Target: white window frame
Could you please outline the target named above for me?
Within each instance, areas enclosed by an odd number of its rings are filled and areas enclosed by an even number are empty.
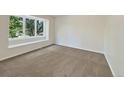
[[[11,16],[22,17],[23,19],[23,29],[24,37],[20,38],[19,37],[15,38],[9,38],[8,36],[9,41],[9,45],[8,48],[11,48],[20,46],[30,44],[44,41],[49,40],[49,20],[47,19],[37,17],[26,15],[27,16],[23,15],[13,15]],[[34,19],[35,21],[35,36],[32,36],[26,37],[25,31],[26,27],[25,28],[26,24],[26,18],[30,19]],[[43,21],[43,26],[44,24],[43,29],[43,36],[38,36],[37,33],[37,23],[36,25],[37,20]],[[20,43],[12,44],[12,42],[21,42],[19,41],[24,41],[24,42]],[[25,43],[26,40],[28,41],[26,42]],[[27,40],[32,40],[30,41]]]

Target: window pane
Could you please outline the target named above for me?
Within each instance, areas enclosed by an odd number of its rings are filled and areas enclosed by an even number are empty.
[[[16,38],[22,36],[23,36],[23,18],[22,17],[10,16],[9,19],[9,38]]]
[[[39,36],[43,36],[43,21],[37,20],[37,24],[36,22],[37,26],[37,35]]]
[[[35,34],[35,20],[26,18],[26,27],[25,32],[26,36],[34,36]]]

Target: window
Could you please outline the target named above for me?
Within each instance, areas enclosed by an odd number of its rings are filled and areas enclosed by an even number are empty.
[[[25,28],[26,26],[25,31],[25,35],[28,36],[35,36],[35,20],[33,19],[26,18],[26,23],[25,21],[26,25]]]
[[[48,40],[48,36],[49,22],[47,19],[40,18],[32,16],[9,16],[9,45],[15,45],[23,43],[35,42],[36,41]]]
[[[23,36],[23,18],[22,17],[10,16],[9,19],[9,38],[16,38],[20,36]]]
[[[43,36],[43,27],[44,29],[43,24],[44,24],[43,21],[37,20],[37,24],[36,22],[37,26],[37,35],[39,36]]]

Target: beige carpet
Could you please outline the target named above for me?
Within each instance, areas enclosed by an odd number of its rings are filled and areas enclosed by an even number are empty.
[[[57,45],[54,45],[44,48],[28,53],[9,59],[5,60],[0,62],[0,76],[17,76],[24,77],[22,76],[32,77],[36,76],[37,77],[41,76],[42,77],[84,77],[82,76],[89,77],[101,77],[101,76],[105,77],[112,76],[112,74],[104,56],[104,55],[96,53],[73,48],[65,47]]]

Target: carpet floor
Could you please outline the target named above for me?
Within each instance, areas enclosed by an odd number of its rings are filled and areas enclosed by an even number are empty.
[[[5,60],[0,62],[0,76],[3,77],[112,77],[112,75],[111,71],[103,54],[101,54],[93,52],[83,50],[72,48],[56,45],[53,45],[43,48],[18,56]]]

